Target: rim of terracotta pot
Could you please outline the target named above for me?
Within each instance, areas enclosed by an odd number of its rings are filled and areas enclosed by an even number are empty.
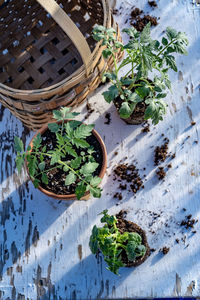
[[[101,170],[98,176],[99,176],[102,180],[104,176],[106,171],[107,165],[107,153],[105,145],[101,137],[98,132],[94,129],[93,128],[92,133],[96,138],[100,145],[102,152],[103,158]],[[45,189],[39,185],[38,189],[43,193],[50,197],[51,197],[58,200],[77,200],[76,194],[72,194],[62,195],[56,194]],[[36,136],[40,133],[42,135],[48,128],[48,124],[43,126],[35,133],[35,134],[32,138],[29,144],[31,146],[31,150],[33,146],[33,141]],[[84,198],[89,198],[90,193],[88,190],[80,200],[87,200]],[[63,121],[59,121],[57,122],[50,122],[52,123],[56,123],[61,124],[62,122]],[[26,162],[26,167],[28,174],[29,174],[27,163],[27,160]],[[66,123],[73,120],[65,120],[64,123]],[[32,181],[30,174],[29,177],[31,180]],[[84,124],[83,122],[80,123]]]

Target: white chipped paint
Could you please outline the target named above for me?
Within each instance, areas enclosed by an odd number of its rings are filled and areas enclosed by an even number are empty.
[[[195,234],[183,229],[178,225],[190,212],[196,220],[200,218],[200,175],[199,171],[200,161],[199,151],[200,146],[199,133],[200,128],[199,115],[199,82],[200,56],[199,51],[200,11],[194,8],[191,1],[159,0],[157,9],[151,10],[144,0],[140,0],[138,6],[156,16],[160,16],[159,25],[152,30],[155,38],[169,25],[187,33],[190,43],[188,57],[177,57],[179,73],[169,73],[173,84],[173,94],[168,94],[167,101],[169,105],[166,119],[156,127],[151,126],[149,133],[141,133],[141,126],[128,126],[119,119],[113,106],[106,103],[101,94],[107,87],[100,88],[89,100],[95,111],[86,122],[96,123],[96,128],[105,141],[108,152],[108,170],[103,182],[104,191],[101,199],[91,199],[87,201],[60,202],[48,198],[33,188],[32,184],[25,185],[27,177],[24,173],[20,176],[14,175],[14,155],[12,144],[14,135],[22,135],[23,125],[5,109],[3,116],[3,120],[0,124],[1,141],[0,150],[2,176],[0,176],[0,213],[7,211],[6,217],[0,228],[0,267],[3,261],[2,279],[0,283],[0,298],[4,299],[28,299],[75,299],[157,297],[183,296],[187,295],[200,296],[200,266],[199,231]],[[144,264],[134,269],[121,268],[119,278],[106,270],[106,265],[101,259],[97,260],[90,252],[88,245],[91,229],[94,224],[101,224],[97,214],[107,207],[112,214],[116,213],[121,209],[128,209],[127,218],[137,223],[146,230],[150,246],[157,249]],[[136,197],[125,191],[124,197],[119,206],[113,198],[117,185],[112,179],[112,170],[126,155],[129,162],[137,161],[140,175],[146,175],[145,189],[138,193]],[[161,183],[157,179],[153,162],[154,146],[162,144],[161,133],[170,139],[169,151],[177,154],[172,163],[173,168],[168,171],[165,181]],[[121,16],[116,16],[121,29],[124,23],[130,12],[130,8],[134,5],[132,0],[117,1],[116,8],[123,7]],[[164,257],[158,250],[164,246],[170,247],[169,253]],[[83,120],[86,113],[85,104],[78,109],[81,113],[78,119]],[[111,125],[105,125],[105,112],[111,112]],[[6,172],[6,158],[9,154],[12,158]],[[82,245],[82,260],[79,259],[78,245]],[[161,215],[153,222],[152,211]],[[39,231],[39,240],[37,241],[33,233]],[[196,126],[190,126],[191,121],[196,121]],[[27,144],[33,134],[27,137]],[[176,243],[175,239],[180,239],[180,244]],[[3,150],[5,145],[9,146],[7,150]],[[113,155],[116,150],[119,155]],[[199,224],[194,226],[199,230]],[[185,213],[182,208],[188,209]]]

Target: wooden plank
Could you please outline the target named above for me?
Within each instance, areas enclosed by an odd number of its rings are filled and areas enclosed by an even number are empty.
[[[199,58],[200,10],[185,0],[160,0],[157,7],[152,12],[145,0],[141,0],[138,5],[140,9],[145,9],[153,15],[160,16],[159,25],[153,29],[153,37],[160,37],[160,33],[168,26],[187,32],[190,44],[188,56],[178,56],[178,73],[170,73],[173,93],[167,95],[168,112],[163,122],[156,126],[150,126],[150,133],[141,133],[142,126],[128,126],[118,118],[114,106],[105,102],[101,94],[108,86],[99,88],[89,101],[95,111],[85,122],[95,123],[95,127],[103,138],[107,147],[109,163],[106,176],[103,181],[103,194],[101,199],[92,199],[85,201],[58,202],[43,195],[27,180],[27,176],[23,171],[20,176],[16,170],[14,161],[15,157],[13,146],[15,135],[21,136],[27,145],[33,135],[26,130],[20,121],[15,118],[8,110],[1,107],[0,112],[0,267],[0,299],[97,299],[136,298],[200,296],[200,258],[199,243],[200,235],[198,222],[191,231],[180,227],[180,222],[191,213],[196,220],[200,218],[200,176],[199,167],[200,163],[199,80],[200,63]],[[137,223],[146,230],[150,247],[155,249],[145,263],[136,268],[122,268],[120,272],[121,276],[117,276],[108,271],[101,256],[97,259],[91,254],[88,244],[93,224],[101,225],[98,213],[107,208],[113,215],[121,209],[129,210],[126,218]],[[121,160],[136,164],[143,179],[145,188],[135,195],[124,190],[122,202],[113,198],[119,184],[113,180],[113,169]],[[162,145],[164,136],[169,138],[169,151],[176,154],[163,182],[158,180],[156,174],[157,168],[154,164],[154,150],[157,145]],[[122,29],[133,5],[133,0],[117,1],[116,9],[122,6],[122,14],[115,17]],[[87,112],[84,105],[76,110],[81,112],[78,119],[83,121]],[[165,256],[158,251],[165,246],[171,249]],[[110,113],[111,119],[110,125],[105,124],[105,113]],[[193,127],[190,122],[197,122]],[[197,233],[191,232],[197,229]]]

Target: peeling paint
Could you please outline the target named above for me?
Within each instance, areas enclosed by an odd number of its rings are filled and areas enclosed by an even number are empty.
[[[1,220],[0,222],[2,226],[5,226],[5,222],[10,219],[10,212],[11,212],[15,215],[14,205],[12,199],[12,197],[8,197],[7,200],[3,200],[2,205],[2,211],[0,211],[0,220]]]
[[[172,295],[176,296],[180,296],[181,294],[181,279],[177,273],[176,274],[176,278],[174,290],[174,294]]]
[[[178,73],[178,78],[179,82],[182,81],[183,81],[183,74],[180,70]]]
[[[193,121],[193,118],[192,111],[189,106],[185,107],[187,108],[187,112],[191,122]]]
[[[15,264],[17,261],[19,257],[20,259],[21,255],[20,250],[19,252],[16,246],[15,241],[13,241],[11,245],[11,249],[12,259],[13,264]]]
[[[36,246],[37,248],[37,244],[39,239],[39,231],[37,230],[37,226],[35,226],[33,231],[32,242],[35,248]]]
[[[48,299],[52,296],[54,297],[55,295],[55,287],[51,282],[51,268],[52,270],[51,261],[48,266],[47,275],[47,277],[42,277],[42,269],[38,264],[36,279],[34,279],[34,282],[36,286],[37,292],[37,300],[43,299],[43,297]],[[47,291],[46,289],[47,287]]]
[[[185,296],[192,296],[193,290],[195,289],[196,285],[195,281],[194,280],[192,281],[191,282],[187,288],[187,291]]]
[[[79,259],[82,260],[82,245],[80,245],[82,244],[78,245],[78,251]]]
[[[25,255],[28,257],[30,253],[30,241],[32,230],[32,222],[30,219],[29,222],[28,230],[25,242]]]

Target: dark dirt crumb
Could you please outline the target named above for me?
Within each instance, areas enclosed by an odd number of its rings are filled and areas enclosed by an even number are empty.
[[[118,155],[118,152],[117,151],[115,152],[114,153],[115,156]]]
[[[148,123],[146,124],[145,125],[141,131],[143,133],[151,132],[150,131],[150,124]]]
[[[191,232],[194,234],[196,234],[198,232],[195,230]]]
[[[134,18],[135,18],[143,13],[143,10],[141,10],[138,8],[134,8],[131,13],[131,17]]]
[[[142,18],[141,16],[143,13],[143,11],[138,8],[134,8],[131,13],[131,16],[130,25],[134,26],[136,29],[136,30],[141,32],[144,28],[150,21],[152,27],[158,25],[157,18],[149,15],[144,15]]]
[[[120,184],[119,187],[121,190],[126,190],[127,188],[127,184],[122,185],[124,184]]]
[[[161,252],[165,255],[169,252],[170,248],[165,246],[161,249],[160,248],[160,252]]]
[[[118,193],[114,193],[116,194],[112,197],[116,198],[121,201],[122,199],[123,198],[121,193],[117,192]]]
[[[171,163],[167,165],[168,168],[172,168],[172,164]]]
[[[192,121],[191,123],[191,127],[192,126],[196,125],[196,122]]]
[[[179,244],[180,240],[177,238],[175,241]]]
[[[171,155],[171,159],[173,159],[177,156],[176,155],[175,153]]]
[[[163,167],[159,167],[159,171],[158,169],[156,173],[157,175],[159,180],[161,180],[165,178],[166,174],[166,172],[165,172]]]
[[[183,211],[186,211],[188,209],[184,208],[183,207]]]
[[[155,165],[157,165],[161,162],[164,162],[167,157],[168,153],[168,148],[169,140],[170,139],[166,138],[164,139],[165,143],[159,147],[159,146],[156,147],[154,153],[155,153],[154,156],[154,161]]]
[[[94,110],[91,105],[91,104],[87,102],[86,106],[87,112],[86,117],[85,115],[85,120],[89,118],[89,117],[94,111]]]
[[[148,4],[152,7],[157,7],[157,3],[154,1],[148,1]]]
[[[130,187],[134,194],[142,188],[143,188],[143,182],[138,172],[139,170],[137,169],[135,165],[131,164],[132,165],[124,164],[119,164],[114,170],[114,174],[122,180],[124,180],[127,182],[125,183],[130,183]],[[120,189],[128,189],[127,184],[122,185],[121,183],[119,186]]]
[[[186,216],[184,220],[181,221],[180,226],[182,226],[186,228],[187,229],[194,228],[195,223],[199,222],[198,221],[197,219],[192,218],[192,217],[191,213],[190,215]]]
[[[120,211],[116,216],[117,219],[122,219],[126,218],[128,211],[123,209],[124,210],[120,210]]]
[[[151,248],[150,250],[151,252],[155,252],[157,250],[155,248]]]
[[[194,143],[198,144],[198,141],[196,140],[195,139]]]
[[[103,123],[109,125],[111,122],[111,118],[110,113],[106,113],[105,118],[106,118],[106,122]]]

